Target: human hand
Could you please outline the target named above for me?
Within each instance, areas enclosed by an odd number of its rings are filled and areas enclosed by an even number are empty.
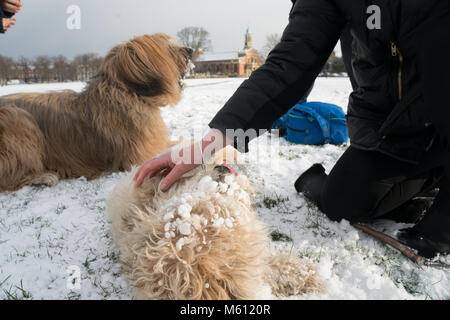
[[[202,164],[202,160],[196,162],[194,158],[201,159],[202,155],[201,154],[200,145],[197,143],[184,148],[174,150],[163,154],[144,163],[138,170],[135,176],[136,187],[140,187],[147,176],[151,178],[162,172],[164,178],[161,184],[161,191],[166,191],[182,176]]]
[[[15,25],[16,18],[2,18],[1,21],[3,29],[5,32],[8,31],[9,28]]]
[[[196,168],[209,160],[215,152],[223,149],[228,143],[225,137],[220,131],[213,129],[204,137],[202,141],[180,149],[176,149],[163,154],[144,163],[138,170],[134,178],[135,182],[135,187],[140,187],[147,176],[151,178],[162,172],[164,178],[161,184],[161,191],[165,192],[183,175]]]
[[[0,0],[0,9],[1,9],[6,12],[13,13],[17,13],[21,10],[22,6],[22,4],[20,0]]]

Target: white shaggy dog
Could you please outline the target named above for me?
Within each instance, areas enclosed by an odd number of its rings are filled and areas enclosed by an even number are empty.
[[[223,167],[210,166],[197,169],[181,178],[166,194],[158,190],[162,175],[146,180],[141,188],[134,188],[133,173],[124,178],[116,187],[108,202],[107,211],[112,223],[112,232],[114,240],[119,249],[125,272],[135,290],[134,296],[139,299],[254,299],[267,284],[271,287],[272,293],[278,296],[287,296],[321,291],[321,285],[314,271],[310,266],[306,266],[296,257],[288,254],[272,256],[268,229],[265,224],[258,220],[253,204],[254,190],[245,176],[231,174]]]

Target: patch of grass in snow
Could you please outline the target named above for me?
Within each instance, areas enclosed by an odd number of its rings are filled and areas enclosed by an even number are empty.
[[[16,247],[15,249],[14,247],[14,249],[16,252],[16,257],[19,257],[24,258],[26,257],[31,253],[27,250],[26,250],[22,252],[23,251],[19,252]]]
[[[280,241],[287,242],[292,242],[293,240],[292,238],[287,235],[282,233],[278,231],[273,231],[271,234],[272,241],[276,241],[276,242]]]
[[[118,295],[122,292],[121,288],[116,286],[113,282],[110,281],[106,283],[106,285],[101,283],[96,280],[98,279],[94,279],[93,283],[94,287],[99,288],[102,290],[102,294],[104,299],[110,298],[113,294]]]
[[[276,208],[279,213],[289,214],[293,213],[289,210],[286,203],[289,201],[289,197],[282,197],[282,196],[275,193],[273,196],[270,196],[264,195],[262,202],[262,203],[266,208],[270,210],[271,209]],[[261,207],[260,203],[259,206]]]
[[[407,273],[401,269],[399,269],[400,277],[398,277],[396,282],[402,285],[407,292],[413,295],[417,295],[424,294],[424,289],[421,283],[420,276],[416,270],[414,268],[409,274],[405,274]]]
[[[6,284],[6,281],[13,275],[10,275],[8,276],[3,280],[0,281],[0,289],[2,287],[5,282]]]
[[[432,296],[428,291],[430,288],[438,284],[444,280],[443,276],[440,280],[430,284],[430,285],[425,284],[424,292],[425,296],[425,300],[444,300],[446,301],[450,300],[450,295],[443,296],[433,297]]]
[[[325,238],[330,238],[336,235],[331,231],[327,224],[329,220],[322,212],[318,211],[317,207],[313,204],[311,202],[307,202],[307,213],[304,220],[303,227],[312,231],[315,236],[319,235]]]
[[[440,281],[430,284],[424,283],[421,275],[422,269],[415,267],[412,269],[405,269],[400,262],[407,258],[405,258],[398,252],[387,246],[381,246],[385,250],[376,249],[373,253],[369,254],[360,243],[358,240],[353,248],[346,247],[346,249],[352,252],[361,254],[365,256],[365,259],[373,260],[373,264],[381,267],[384,271],[382,276],[386,276],[391,279],[394,284],[398,287],[402,287],[410,294],[414,296],[419,296],[423,295],[426,299],[439,299],[439,297],[434,297],[429,293],[429,289],[434,285],[440,282]],[[444,300],[448,300],[448,298],[441,298]]]
[[[4,229],[2,230],[7,232],[9,231],[9,227],[6,224],[4,220],[5,220],[4,218],[0,218],[0,225],[1,229]]]
[[[56,209],[56,214],[58,215],[62,215],[60,214],[64,213],[62,212],[68,208],[64,205],[58,204],[58,205]]]
[[[21,280],[19,285],[12,285],[7,288],[2,288],[3,295],[2,299],[7,300],[30,300],[33,298],[31,292],[24,289],[22,280]],[[8,276],[4,281],[0,283],[0,289],[5,283],[5,282],[12,276]]]
[[[322,248],[321,246],[319,253],[318,253],[314,251],[310,251],[306,249],[303,251],[298,253],[298,257],[301,259],[303,259],[311,261],[313,263],[320,263],[321,258],[322,254]],[[337,262],[334,263],[337,264]]]
[[[81,298],[81,294],[80,294],[76,292],[72,291],[68,293],[66,298],[68,299],[66,300],[80,300]]]
[[[409,270],[401,267],[399,263],[399,259],[406,259],[397,253],[391,253],[385,252],[382,256],[381,254],[383,266],[385,268],[387,276],[392,279],[393,283],[397,286],[402,286],[410,295],[417,296],[423,295],[426,300],[449,300],[449,297],[441,297],[430,294],[430,288],[441,282],[442,279],[433,283],[424,282],[421,276],[423,269],[415,266],[414,268]]]
[[[118,263],[120,262],[118,253],[114,251],[110,251],[112,252],[107,251],[106,255],[104,257],[105,259],[109,259],[112,263]]]
[[[95,262],[97,259],[97,257],[96,257],[89,259],[89,256],[88,256],[83,264],[86,270],[89,275],[93,275],[95,273],[94,269],[91,268],[91,262]]]
[[[297,153],[292,154],[294,155],[289,154],[287,155],[280,151],[278,154],[278,155],[280,158],[284,158],[288,160],[293,160],[301,158],[301,156]],[[290,149],[289,151],[291,151]]]

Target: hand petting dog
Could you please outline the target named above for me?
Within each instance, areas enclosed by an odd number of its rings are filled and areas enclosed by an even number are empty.
[[[200,143],[190,145],[190,146],[170,151],[147,161],[138,169],[134,179],[136,182],[134,187],[140,187],[144,181],[146,177],[152,178],[162,171],[163,171],[163,176],[165,177],[161,184],[161,191],[166,192],[180,177],[196,168],[200,165],[204,163],[213,156],[216,152],[221,150],[231,144],[221,132],[216,129],[211,129],[205,136]],[[201,159],[200,162],[194,160],[196,159]],[[190,155],[190,157],[186,157],[183,155]]]

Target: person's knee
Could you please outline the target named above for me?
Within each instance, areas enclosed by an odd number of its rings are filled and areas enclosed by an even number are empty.
[[[369,218],[373,210],[373,206],[372,206],[368,196],[363,194],[356,194],[350,190],[343,189],[342,185],[337,185],[330,180],[323,188],[321,196],[321,209],[331,221],[340,221],[344,219],[353,222],[361,222]]]

